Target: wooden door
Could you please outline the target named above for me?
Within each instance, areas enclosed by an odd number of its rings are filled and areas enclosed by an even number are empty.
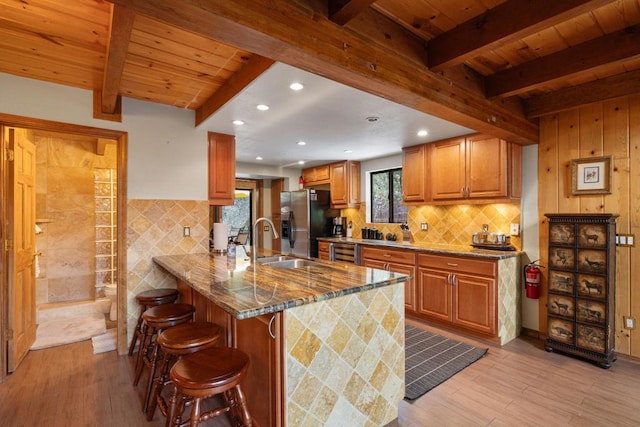
[[[467,145],[466,149],[467,157],[467,179],[468,197],[475,198],[503,197],[507,196],[508,184],[507,168],[508,164],[507,159],[508,150],[506,141],[493,137],[482,135],[479,135],[467,138]]]
[[[458,138],[435,143],[432,147],[430,164],[431,190],[431,196],[433,200],[446,199],[458,199],[464,197],[466,184],[465,175],[465,138]]]
[[[496,299],[495,294],[496,282],[494,279],[461,274],[454,275],[453,292],[453,322],[466,328],[488,334],[495,335],[496,331]]]
[[[403,201],[407,203],[427,202],[426,195],[426,180],[427,161],[426,159],[427,145],[420,145],[403,149],[403,174],[402,178],[403,196]]]
[[[30,140],[32,132],[22,129],[8,129],[8,147],[10,155],[8,163],[9,179],[9,224],[13,224],[9,235],[8,268],[9,275],[8,296],[8,346],[7,363],[8,372],[13,372],[26,355],[35,340],[36,330],[35,277],[35,178],[36,156],[35,144]]]
[[[431,318],[443,321],[450,322],[452,318],[451,286],[449,282],[450,273],[446,271],[428,269],[420,267],[418,275],[418,301],[417,312]]]

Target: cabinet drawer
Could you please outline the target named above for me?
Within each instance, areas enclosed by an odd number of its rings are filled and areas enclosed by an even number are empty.
[[[320,251],[324,251],[329,252],[330,248],[330,242],[326,241],[319,241],[318,244],[318,250]]]
[[[427,267],[458,272],[463,272],[473,274],[488,276],[497,276],[497,263],[494,261],[482,260],[473,258],[452,256],[447,256],[424,254],[419,254],[418,259],[418,263],[420,267]]]
[[[411,251],[389,249],[385,248],[377,248],[365,246],[362,249],[362,259],[372,259],[389,262],[404,264],[415,265],[416,258],[415,257],[415,253]]]

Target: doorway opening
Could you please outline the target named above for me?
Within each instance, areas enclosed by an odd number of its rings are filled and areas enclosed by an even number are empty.
[[[91,279],[87,281],[91,285],[73,289],[93,299],[107,294],[107,285],[115,291],[116,308],[115,318],[117,349],[127,349],[126,325],[126,166],[127,138],[124,132],[29,118],[4,114],[0,114],[0,148],[4,154],[8,147],[7,129],[27,130],[32,134],[38,134],[42,138],[51,138],[53,134],[70,140],[93,141],[97,151],[104,149],[115,149],[114,164],[108,167],[99,167],[90,174],[91,179],[78,184],[85,189],[89,186],[95,191],[91,205],[92,214],[101,221],[94,221],[92,249],[107,241],[110,247],[109,255],[98,254],[99,250],[93,252]],[[40,268],[39,274],[43,277],[45,267],[49,275],[52,271],[44,264],[45,252],[39,253],[46,243],[40,241],[41,246],[32,256],[39,254],[38,267],[34,264],[32,289],[26,290],[34,295],[30,302],[34,307],[11,306],[16,299],[15,278],[11,277],[13,255],[10,248],[0,259],[0,336],[10,336],[16,329],[16,325],[35,321],[36,286],[35,281],[36,267]],[[24,229],[31,233],[41,232],[40,237],[54,238],[52,229],[61,226],[56,219],[76,215],[82,216],[83,209],[79,207],[78,197],[72,197],[64,201],[55,194],[47,195],[37,188],[41,207],[50,203],[51,210],[37,211],[35,224],[25,224]],[[3,241],[12,241],[15,237],[13,208],[16,199],[9,187],[9,172],[13,167],[8,155],[0,160],[0,174],[3,183],[0,187],[0,220],[9,227],[0,228],[0,234]],[[11,340],[0,340],[0,383],[8,372],[13,371],[26,354],[13,354],[14,349]],[[64,179],[53,179],[51,183],[56,182],[52,193],[62,191],[62,187],[77,184]],[[107,186],[110,190],[100,197],[110,205],[108,211],[99,209],[96,194],[102,194]],[[68,153],[63,149],[53,154],[58,160],[68,157]],[[53,285],[63,289],[74,280],[62,280]],[[54,239],[56,247],[63,247],[64,234],[60,234],[59,239]],[[62,213],[68,205],[76,206],[75,211]],[[66,265],[57,264],[54,268],[63,269]],[[77,220],[69,229],[78,226]],[[53,174],[63,172],[57,169]],[[71,251],[74,244],[68,244]],[[71,298],[80,299],[80,295]],[[101,281],[101,286],[95,285]]]

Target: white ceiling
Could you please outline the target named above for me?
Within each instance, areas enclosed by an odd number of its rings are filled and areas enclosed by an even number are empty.
[[[292,67],[277,62],[237,96],[202,124],[207,130],[236,135],[236,161],[281,167],[308,167],[338,160],[366,160],[400,153],[404,147],[470,133],[471,130]],[[297,92],[290,89],[289,84],[300,81],[305,88]],[[259,111],[255,108],[259,104],[267,104],[271,108],[267,111]],[[424,128],[430,133],[425,137],[417,137],[417,131]],[[244,120],[245,124],[239,127],[231,123],[236,119]],[[365,119],[371,116],[379,117],[378,122],[370,123]],[[305,146],[296,145],[301,140],[307,142]],[[300,160],[306,161],[303,166],[297,165]],[[260,155],[264,160],[255,160]],[[347,148],[353,152],[346,153]]]

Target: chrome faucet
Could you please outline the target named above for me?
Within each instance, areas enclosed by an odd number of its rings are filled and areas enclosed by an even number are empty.
[[[257,260],[258,244],[258,231],[257,226],[259,222],[264,221],[270,224],[275,240],[279,238],[279,236],[272,221],[269,218],[263,217],[256,219],[253,225],[253,231],[252,254],[252,262],[255,264]]]

